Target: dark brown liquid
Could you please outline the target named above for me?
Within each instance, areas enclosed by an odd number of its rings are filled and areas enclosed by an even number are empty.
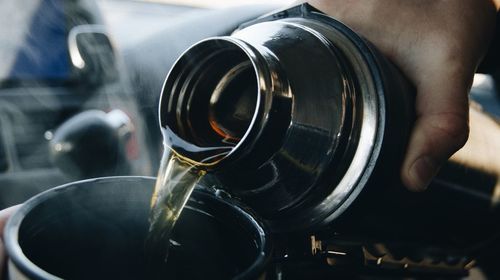
[[[234,145],[229,142],[219,147],[200,147],[193,145],[182,145],[183,142],[167,129],[163,129],[165,150],[163,154],[154,191],[151,202],[151,208],[149,220],[150,224],[149,232],[145,244],[145,249],[149,262],[156,274],[168,274],[164,270],[168,255],[169,248],[173,245],[182,246],[174,241],[170,240],[171,233],[178,219],[196,184],[206,173],[203,165],[208,161],[213,163],[221,159],[230,152]],[[176,152],[179,148],[190,152],[204,155],[204,158],[198,158],[198,161],[180,156]]]
[[[203,176],[204,172],[198,169],[193,165],[183,160],[166,150],[163,155],[162,161],[151,202],[151,210],[149,219],[150,225],[149,233],[146,242],[146,252],[151,259],[162,261],[166,261],[170,244],[169,237],[178,218],[191,193],[199,179]]]

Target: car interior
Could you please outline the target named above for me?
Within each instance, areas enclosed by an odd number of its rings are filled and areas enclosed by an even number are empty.
[[[275,9],[278,5],[250,5],[217,9],[195,6],[135,1],[24,1],[1,10],[15,12],[12,16],[3,17],[3,21],[14,20],[7,25],[2,24],[2,41],[7,43],[0,50],[1,56],[7,59],[0,72],[0,173],[0,208],[20,203],[35,194],[54,186],[81,179],[113,175],[132,175],[155,176],[159,165],[162,147],[157,111],[160,92],[166,74],[179,55],[192,44],[204,38],[229,34],[244,22]],[[68,145],[55,145],[62,142]]]
[[[19,0],[0,2],[0,209],[21,203],[45,190],[74,181],[97,177],[125,175],[156,176],[162,153],[162,138],[159,126],[158,107],[161,90],[166,76],[178,57],[190,46],[199,41],[210,37],[229,35],[244,23],[290,4],[285,1],[249,1],[244,4],[199,3],[192,1],[70,0]],[[499,71],[491,68],[495,58],[487,57],[482,73],[475,76],[470,98],[492,116],[500,117]]]

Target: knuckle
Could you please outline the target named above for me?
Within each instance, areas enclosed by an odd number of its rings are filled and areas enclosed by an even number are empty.
[[[433,130],[431,134],[444,140],[448,143],[451,149],[457,150],[464,146],[468,139],[469,132],[468,117],[461,114],[453,113],[441,113],[430,119],[430,125]]]

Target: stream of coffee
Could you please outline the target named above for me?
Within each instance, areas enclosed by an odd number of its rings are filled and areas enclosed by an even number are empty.
[[[164,152],[151,202],[151,208],[149,220],[150,224],[149,232],[146,241],[146,252],[149,259],[155,262],[166,262],[168,255],[168,251],[170,244],[170,236],[174,226],[181,212],[196,184],[204,174],[205,172],[199,169],[194,165],[184,161],[173,153],[166,149]]]
[[[145,252],[151,267],[159,273],[165,265],[168,257],[169,248],[171,244],[170,238],[176,222],[179,217],[193,190],[197,183],[206,173],[202,166],[205,161],[215,162],[229,153],[235,144],[229,141],[223,142],[224,146],[214,147],[200,147],[192,145],[188,145],[169,130],[166,128],[162,130],[164,138],[164,152],[162,158],[154,191],[151,202],[151,208],[149,220],[150,224],[149,232],[145,244]],[[176,153],[179,149],[204,156],[195,160],[189,158],[183,157]]]
[[[172,131],[168,125],[162,128],[164,143],[164,151],[151,203],[151,210],[149,219],[150,227],[145,246],[147,256],[152,264],[158,268],[164,267],[168,256],[168,251],[171,243],[170,238],[175,225],[196,184],[205,175],[207,166],[216,164],[233,150],[245,134],[252,121],[257,102],[255,92],[258,92],[254,70],[248,62],[238,65],[224,76],[212,93],[207,107],[199,106],[193,103],[186,112],[182,110],[176,112],[172,124],[176,130]]]

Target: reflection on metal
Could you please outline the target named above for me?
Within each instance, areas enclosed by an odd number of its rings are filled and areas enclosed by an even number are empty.
[[[317,255],[320,252],[322,252],[322,245],[321,240],[316,240],[316,238],[313,234],[310,238],[311,240],[311,252],[313,256]]]
[[[391,153],[382,163],[389,169],[396,168],[403,153],[412,117],[411,102],[412,92],[397,70],[360,37],[340,23],[316,11],[308,5],[301,5],[246,24],[229,36],[210,38],[197,43],[182,54],[169,73],[165,82],[160,103],[160,124],[169,131],[169,137],[177,139],[184,144],[172,148],[178,154],[195,161],[199,155],[182,148],[188,146],[209,147],[224,146],[224,141],[231,139],[235,145],[222,159],[198,164],[214,172],[224,187],[270,221],[275,231],[288,231],[305,230],[325,226],[340,216],[363,190],[378,163],[384,138],[391,138]],[[212,122],[214,112],[224,111],[227,118],[215,119],[228,122],[241,119],[239,127],[246,128],[234,138]],[[233,96],[244,95],[247,101],[235,103],[236,109],[222,106],[220,111],[215,103],[222,95]],[[245,112],[245,119],[226,112]],[[238,81],[239,87],[233,87],[233,81]]]
[[[406,273],[417,273],[426,274],[455,276],[456,277],[461,275],[463,276],[467,275],[467,270],[473,267],[474,261],[465,258],[454,261],[449,261],[444,255],[441,259],[430,256],[424,257],[418,260],[413,260],[406,256],[396,258],[391,255],[390,251],[385,251],[385,255],[381,257],[374,256],[370,251],[363,247],[364,259],[364,265],[367,267],[375,268],[381,271],[406,271]]]
[[[343,256],[345,256],[348,254],[345,252],[335,251],[329,250],[325,252],[329,255]]]
[[[425,275],[458,277],[467,275],[467,270],[471,269],[475,264],[475,260],[448,252],[438,251],[427,248],[419,248],[405,244],[401,246],[394,244],[375,243],[363,242],[359,243],[351,241],[336,240],[332,242],[324,242],[325,250],[317,252],[314,256],[319,260],[324,259],[328,265],[335,269],[349,268],[355,270],[360,274],[367,273],[371,276],[375,272],[396,276]]]

